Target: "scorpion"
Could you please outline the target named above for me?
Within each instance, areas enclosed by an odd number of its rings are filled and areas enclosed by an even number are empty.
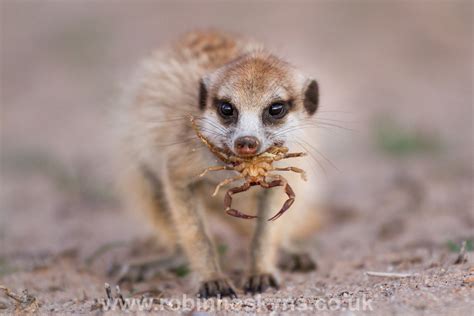
[[[193,116],[189,116],[193,128],[197,136],[209,149],[214,155],[222,161],[225,165],[213,166],[206,168],[198,177],[202,177],[211,171],[231,170],[239,173],[237,177],[228,178],[219,183],[211,196],[216,196],[222,187],[236,181],[245,180],[242,185],[228,189],[225,195],[224,202],[225,210],[228,215],[240,218],[247,219],[257,218],[258,216],[246,214],[232,208],[232,195],[246,191],[251,187],[258,185],[266,189],[280,186],[284,187],[285,192],[289,198],[284,203],[279,212],[267,221],[273,221],[277,219],[291,207],[295,200],[295,193],[284,177],[276,174],[270,174],[271,171],[291,171],[299,174],[305,182],[307,179],[305,171],[296,167],[289,167],[277,168],[272,165],[273,162],[285,159],[306,156],[305,152],[290,153],[288,148],[283,146],[273,146],[264,152],[260,154],[249,157],[242,157],[236,156],[212,144],[200,131]]]

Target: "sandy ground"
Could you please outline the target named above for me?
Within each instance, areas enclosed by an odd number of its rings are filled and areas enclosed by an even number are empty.
[[[326,174],[316,165],[311,175],[320,177],[330,206],[323,214],[324,223],[311,242],[312,255],[317,259],[318,270],[308,274],[283,273],[281,290],[263,294],[259,312],[283,311],[284,307],[270,301],[275,298],[293,298],[294,306],[306,311],[329,302],[340,304],[335,313],[352,314],[347,308],[359,300],[367,300],[374,314],[443,314],[468,315],[474,308],[473,271],[474,211],[473,194],[472,5],[467,1],[361,1],[265,2],[255,6],[246,1],[237,3],[125,1],[32,2],[34,1],[1,1],[1,194],[0,223],[0,284],[20,295],[25,288],[37,301],[20,304],[0,290],[0,314],[36,308],[42,313],[101,313],[94,300],[105,297],[104,283],[117,283],[110,271],[119,264],[147,256],[167,257],[165,253],[150,242],[151,228],[135,214],[123,210],[113,189],[108,115],[113,109],[120,85],[143,55],[187,30],[211,26],[252,35],[317,78],[322,88],[322,117],[333,119],[350,131],[340,128],[320,129],[324,144],[319,148],[338,169],[319,157]],[[121,285],[124,297],[180,298],[184,292],[190,297],[197,291],[192,276],[183,265],[173,265],[146,281]],[[245,272],[246,246],[227,228],[216,229],[223,266],[237,285]],[[462,241],[466,241],[467,261],[455,264]],[[387,277],[368,275],[369,271],[392,273]],[[155,304],[157,308],[173,309],[173,305]]]

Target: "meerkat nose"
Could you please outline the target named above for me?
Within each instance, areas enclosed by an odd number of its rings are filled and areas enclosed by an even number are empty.
[[[243,136],[245,137],[240,137],[235,140],[234,145],[235,150],[237,154],[244,156],[253,155],[257,153],[260,146],[260,142],[259,141],[256,137],[250,136]]]

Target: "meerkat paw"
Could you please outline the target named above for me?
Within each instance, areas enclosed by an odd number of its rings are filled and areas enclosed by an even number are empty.
[[[125,282],[129,282],[133,283],[137,282],[146,281],[152,279],[164,271],[168,271],[187,264],[187,260],[181,252],[176,253],[164,258],[161,256],[150,258],[140,259],[125,263],[113,266],[108,273],[111,276],[116,278],[116,283],[120,284]]]
[[[279,285],[276,279],[273,274],[269,273],[253,275],[247,278],[247,280],[244,286],[245,293],[251,293],[252,295],[257,293],[261,293],[265,291],[269,288],[279,289]]]
[[[285,253],[281,256],[278,267],[282,270],[293,272],[308,272],[313,271],[317,269],[317,265],[308,253],[303,252],[301,253]]]
[[[206,299],[212,297],[224,297],[237,298],[236,293],[232,285],[228,279],[224,278],[202,282],[198,292],[198,297]]]

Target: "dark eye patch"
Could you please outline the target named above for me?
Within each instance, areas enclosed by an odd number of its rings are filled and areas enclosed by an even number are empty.
[[[222,99],[223,100],[217,99],[215,99],[214,102],[215,107],[217,112],[223,123],[228,124],[232,124],[237,122],[238,118],[238,111],[236,107],[228,100]]]
[[[288,114],[292,107],[292,100],[288,100],[290,101],[275,101],[271,103],[268,107],[264,109],[262,117],[264,124],[277,124],[284,121],[282,119]]]

